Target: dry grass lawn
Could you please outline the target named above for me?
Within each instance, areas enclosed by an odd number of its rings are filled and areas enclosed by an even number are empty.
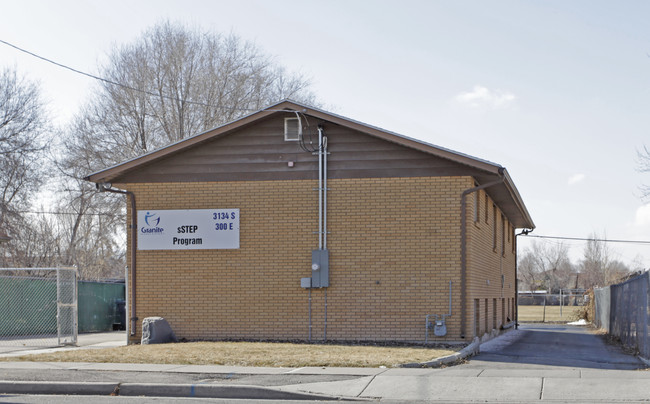
[[[570,322],[578,320],[580,318],[580,314],[584,309],[582,306],[562,306],[562,314],[560,314],[560,306],[545,306],[521,305],[519,307],[518,322]]]
[[[409,347],[349,345],[330,345],[247,342],[192,342],[151,345],[134,345],[103,349],[83,349],[0,359],[7,360],[70,362],[131,363],[218,365],[244,366],[285,367],[376,367],[383,366],[390,367],[405,363],[422,362],[449,355],[457,351],[453,348]]]

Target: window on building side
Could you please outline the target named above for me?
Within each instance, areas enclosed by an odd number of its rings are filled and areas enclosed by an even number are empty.
[[[485,214],[485,222],[487,225],[488,221],[488,218],[489,212],[488,208],[489,204],[489,200],[487,192],[485,194],[485,210],[484,208]]]
[[[480,203],[479,204],[480,194],[480,190],[475,192],[474,201],[474,223],[478,223],[480,219],[479,207]]]
[[[493,251],[497,253],[497,212],[496,205],[492,205],[493,216],[492,214],[493,222]]]
[[[505,219],[502,213],[501,216],[501,252],[502,256],[505,256]]]
[[[300,121],[298,118],[284,118],[284,137],[285,141],[298,141],[302,133],[302,129]]]

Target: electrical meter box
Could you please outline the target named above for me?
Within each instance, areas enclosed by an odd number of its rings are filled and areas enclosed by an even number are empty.
[[[311,288],[318,288],[329,287],[329,251],[325,249],[321,250],[312,250],[312,277]]]
[[[303,288],[308,289],[312,287],[312,279],[311,277],[307,277],[305,278],[301,278],[301,288]]]

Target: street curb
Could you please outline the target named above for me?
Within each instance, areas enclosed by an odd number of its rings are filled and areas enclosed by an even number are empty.
[[[150,397],[186,397],[236,399],[264,399],[287,400],[339,400],[339,397],[316,394],[285,391],[255,386],[242,385],[232,386],[201,384],[163,384],[88,382],[52,382],[0,381],[0,393],[5,394],[81,395],[145,396]]]
[[[514,324],[514,322],[501,330],[492,329],[492,332],[484,334],[481,338],[475,336],[473,340],[469,345],[458,352],[448,356],[435,359],[431,361],[418,363],[410,363],[399,365],[403,368],[433,368],[456,362],[479,353],[481,344],[485,343],[510,331]]]
[[[291,392],[255,386],[243,385],[232,386],[201,384],[184,385],[156,384],[145,384],[125,383],[120,385],[119,392],[119,396],[152,396],[175,397],[217,398],[234,399],[264,399],[287,400],[338,400],[338,397],[305,393]]]
[[[476,354],[480,351],[481,340],[476,336],[471,343],[460,351],[448,356],[443,357],[435,359],[431,361],[418,363],[409,363],[401,365],[400,367],[405,368],[428,368],[439,367],[446,364],[453,363],[466,358],[472,356]]]
[[[0,381],[0,393],[9,394],[46,394],[65,395],[69,394],[82,395],[110,395],[116,389],[116,383],[108,382],[91,382],[79,383],[48,381],[34,381],[30,382],[20,381]]]
[[[646,366],[650,367],[650,360],[643,357],[639,355],[637,355],[638,359],[640,359]]]

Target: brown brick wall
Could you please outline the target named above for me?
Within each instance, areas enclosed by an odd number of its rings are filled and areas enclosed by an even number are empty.
[[[470,196],[468,206],[468,298],[472,303],[467,305],[470,309],[467,314],[468,330],[473,331],[477,329],[476,324],[478,320],[480,335],[490,331],[494,328],[499,328],[510,320],[514,320],[514,314],[516,250],[515,245],[514,230],[507,218],[484,190],[479,190],[478,215],[475,215],[476,205],[474,201],[475,194]],[[494,229],[496,219],[496,250],[494,246]],[[477,316],[475,304],[477,298],[479,303]],[[486,195],[487,197],[487,221],[486,216]],[[487,323],[485,316],[487,305]]]
[[[190,339],[307,339],[309,331],[309,292],[300,287],[300,278],[310,276],[311,250],[318,248],[318,227],[317,182],[313,180],[280,181],[129,184],[117,185],[136,193],[137,209],[189,209],[240,208],[240,250],[137,251],[137,338],[141,337],[141,320],[148,316],[164,316],[179,337]],[[424,341],[425,315],[448,313],[449,285],[452,281],[452,314],[447,323],[448,335],[440,340],[459,340],[460,333],[460,194],[474,184],[470,177],[418,177],[414,178],[338,179],[329,181],[328,207],[330,264],[330,288],[312,290],[312,340],[322,340],[325,332],[325,292],[327,296],[327,338],[339,340],[377,340]],[[473,298],[498,298],[497,311],[501,311],[500,263],[506,274],[505,285],[514,284],[514,270],[504,270],[515,264],[510,247],[504,259],[492,251],[491,221],[487,226],[483,221],[477,225],[470,219],[468,259],[468,331],[473,331]],[[514,296],[514,289],[505,289],[503,297]]]

